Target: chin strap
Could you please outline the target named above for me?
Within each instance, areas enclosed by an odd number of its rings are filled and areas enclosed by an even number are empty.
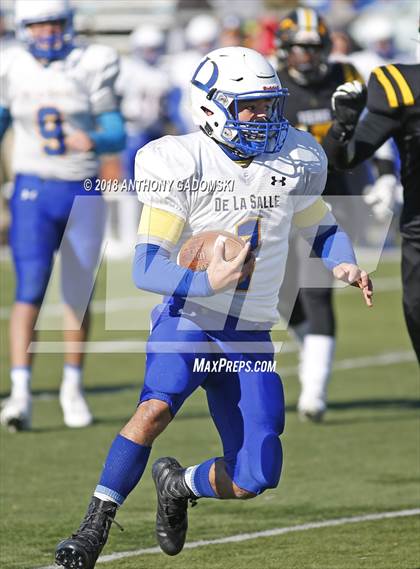
[[[226,145],[214,139],[213,139],[216,144],[220,147],[229,158],[243,167],[247,167],[253,160],[255,156],[246,156],[234,149],[229,147]]]

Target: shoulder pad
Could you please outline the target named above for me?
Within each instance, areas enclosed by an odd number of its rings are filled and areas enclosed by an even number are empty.
[[[84,67],[95,72],[110,66],[119,65],[119,57],[117,52],[112,47],[98,44],[89,44],[84,50],[82,57]]]
[[[167,180],[181,180],[186,179],[194,175],[195,171],[195,162],[194,158],[190,153],[177,139],[178,137],[168,135],[149,143],[139,150],[136,156],[136,166],[141,176],[145,175],[154,179]]]
[[[303,163],[308,170],[324,170],[327,166],[327,159],[324,151],[322,147],[309,132],[300,130],[295,128],[289,127],[288,137],[286,139],[286,143],[288,141],[287,150],[291,159],[295,162]]]
[[[412,88],[404,73],[404,67],[396,64],[390,64],[375,68],[370,76],[368,86],[368,99],[367,106],[370,111],[375,112],[381,112],[385,114],[392,114],[401,107],[414,105],[415,101]]]

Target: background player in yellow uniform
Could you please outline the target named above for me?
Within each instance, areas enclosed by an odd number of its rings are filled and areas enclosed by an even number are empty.
[[[291,241],[285,281],[280,293],[280,310],[283,316],[290,324],[301,345],[299,373],[301,388],[298,404],[300,417],[320,422],[327,408],[327,388],[331,373],[335,348],[336,326],[333,303],[333,277],[320,261],[316,267],[313,259],[302,258],[301,241],[295,233]],[[276,34],[277,46],[277,71],[282,84],[290,92],[285,113],[288,119],[296,128],[310,132],[321,145],[332,123],[331,97],[336,88],[344,82],[362,78],[351,63],[332,62],[328,60],[331,48],[330,32],[324,20],[315,10],[307,8],[297,8],[280,20]],[[323,194],[327,202],[329,196],[353,195],[347,173],[329,172]],[[346,221],[352,218],[348,201],[334,212],[347,231],[351,231]],[[353,222],[352,230],[358,226]]]

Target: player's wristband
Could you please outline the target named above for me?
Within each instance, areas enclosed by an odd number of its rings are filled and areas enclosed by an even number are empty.
[[[200,272],[196,272],[182,267],[170,260],[170,253],[165,249],[157,245],[151,244],[139,244],[136,247],[132,273],[134,282],[138,288],[167,296],[194,297],[203,297],[212,296],[214,292],[210,285],[206,271]]]

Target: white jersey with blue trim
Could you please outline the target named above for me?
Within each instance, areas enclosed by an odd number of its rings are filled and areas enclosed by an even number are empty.
[[[250,240],[256,259],[255,268],[250,281],[238,286],[237,291],[226,291],[207,298],[193,298],[194,302],[212,310],[254,322],[276,322],[279,317],[277,308],[279,290],[283,280],[288,251],[289,234],[294,216],[316,203],[324,189],[327,173],[327,161],[323,149],[310,134],[290,127],[284,144],[279,153],[259,155],[245,168],[230,159],[218,144],[200,131],[182,136],[166,136],[150,143],[138,151],[136,159],[136,181],[139,200],[150,207],[157,208],[178,216],[183,222],[181,237],[174,248],[163,236],[162,241],[140,234],[140,242],[148,241],[171,250],[171,259],[176,262],[179,249],[188,238],[203,231],[224,230]]]
[[[69,151],[65,148],[64,137],[79,129],[87,132],[95,130],[95,116],[107,112],[117,110],[117,102],[114,90],[114,85],[119,69],[118,54],[111,48],[99,45],[75,47],[65,59],[54,61],[45,67],[20,44],[10,48],[5,52],[0,69],[0,106],[8,108],[13,121],[14,137],[13,169],[15,173],[32,174],[46,179],[79,180],[96,175],[98,168],[98,159],[94,151],[84,152]]]
[[[121,58],[121,72],[117,80],[116,87],[117,92],[121,97],[121,110],[125,120],[128,134],[136,134],[155,127],[161,129],[164,113],[164,100],[170,89],[170,82],[166,73],[157,65],[151,65],[139,58],[131,57]]]

